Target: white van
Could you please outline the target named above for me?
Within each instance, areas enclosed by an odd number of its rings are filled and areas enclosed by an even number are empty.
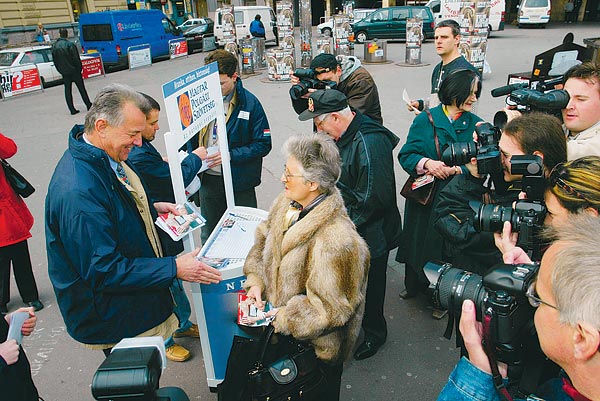
[[[545,27],[550,20],[551,8],[551,0],[521,0],[518,12],[518,24],[519,28],[525,25],[529,25],[536,24]]]
[[[488,36],[491,32],[504,30],[505,26],[505,16],[506,0],[490,0],[490,11],[488,25]],[[431,0],[425,5],[431,8],[434,16],[436,25],[441,21],[449,17],[444,15],[441,12],[441,0]]]
[[[249,29],[251,23],[257,14],[261,15],[261,20],[265,28],[265,40],[266,44],[277,45],[277,38],[275,33],[276,21],[276,17],[273,9],[267,6],[234,6],[234,15],[236,26],[236,36],[238,40],[251,36]],[[216,43],[220,46],[224,46],[225,42],[223,38],[222,19],[222,13],[221,9],[216,9],[214,17],[214,32]]]
[[[317,30],[323,34],[327,36],[332,36],[333,26],[333,19],[330,15],[328,21],[322,23],[317,26]],[[361,20],[377,9],[353,9],[353,22],[357,22]],[[435,0],[438,1],[440,0]]]

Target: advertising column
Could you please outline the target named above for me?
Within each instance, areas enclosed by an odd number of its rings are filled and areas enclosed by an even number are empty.
[[[267,51],[267,59],[269,80],[278,81],[288,81],[292,78],[290,76],[294,71],[296,66],[294,55],[295,43],[293,25],[293,3],[287,0],[277,4],[277,27],[278,31],[279,47]]]
[[[301,67],[309,67],[312,60],[312,19],[311,4],[310,0],[300,0],[300,47]]]

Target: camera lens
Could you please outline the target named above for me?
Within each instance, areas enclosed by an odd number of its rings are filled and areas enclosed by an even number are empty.
[[[308,92],[308,88],[304,85],[303,86],[302,81],[300,83],[292,86],[289,91],[291,99],[293,100],[297,100],[301,98],[302,96]]]
[[[505,206],[490,204],[482,204],[476,212],[474,218],[474,226],[476,230],[483,232],[501,232],[505,221],[512,221],[513,211],[511,206]]]
[[[424,272],[430,283],[429,289],[432,293],[432,298],[435,305],[453,312],[456,315],[460,315],[463,301],[467,299],[473,300],[476,306],[478,320],[480,320],[481,312],[484,308],[484,301],[487,295],[483,285],[482,276],[453,267],[449,264],[440,265],[435,263],[429,262],[424,267]]]
[[[463,165],[469,162],[471,158],[477,156],[477,144],[473,141],[469,142],[451,143],[444,151],[442,155],[441,159],[446,165],[451,166],[458,166]]]

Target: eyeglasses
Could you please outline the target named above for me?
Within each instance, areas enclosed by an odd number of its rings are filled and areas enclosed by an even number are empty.
[[[552,170],[550,174],[550,183],[559,187],[567,193],[573,195],[582,200],[588,203],[591,203],[585,196],[564,181],[563,177],[567,175],[565,167],[563,163],[558,163]]]
[[[533,308],[537,308],[542,304],[543,304],[556,310],[558,310],[559,309],[555,306],[546,302],[539,298],[538,294],[537,294],[535,286],[536,286],[536,282],[534,281],[529,287],[525,294],[531,306],[535,307]]]
[[[288,171],[286,166],[284,164],[284,168],[283,175],[285,179],[285,181],[288,181],[290,178],[295,177],[303,177],[303,175],[298,175],[290,174]]]

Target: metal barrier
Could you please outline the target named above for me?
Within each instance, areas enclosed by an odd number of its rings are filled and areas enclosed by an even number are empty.
[[[142,45],[129,46],[127,49],[127,53],[129,68],[130,70],[133,69],[149,65],[152,65],[152,61],[150,44],[140,44]]]
[[[27,64],[17,67],[10,67],[0,70],[0,93],[3,99],[23,94],[40,90],[44,90],[38,68],[36,64]]]

